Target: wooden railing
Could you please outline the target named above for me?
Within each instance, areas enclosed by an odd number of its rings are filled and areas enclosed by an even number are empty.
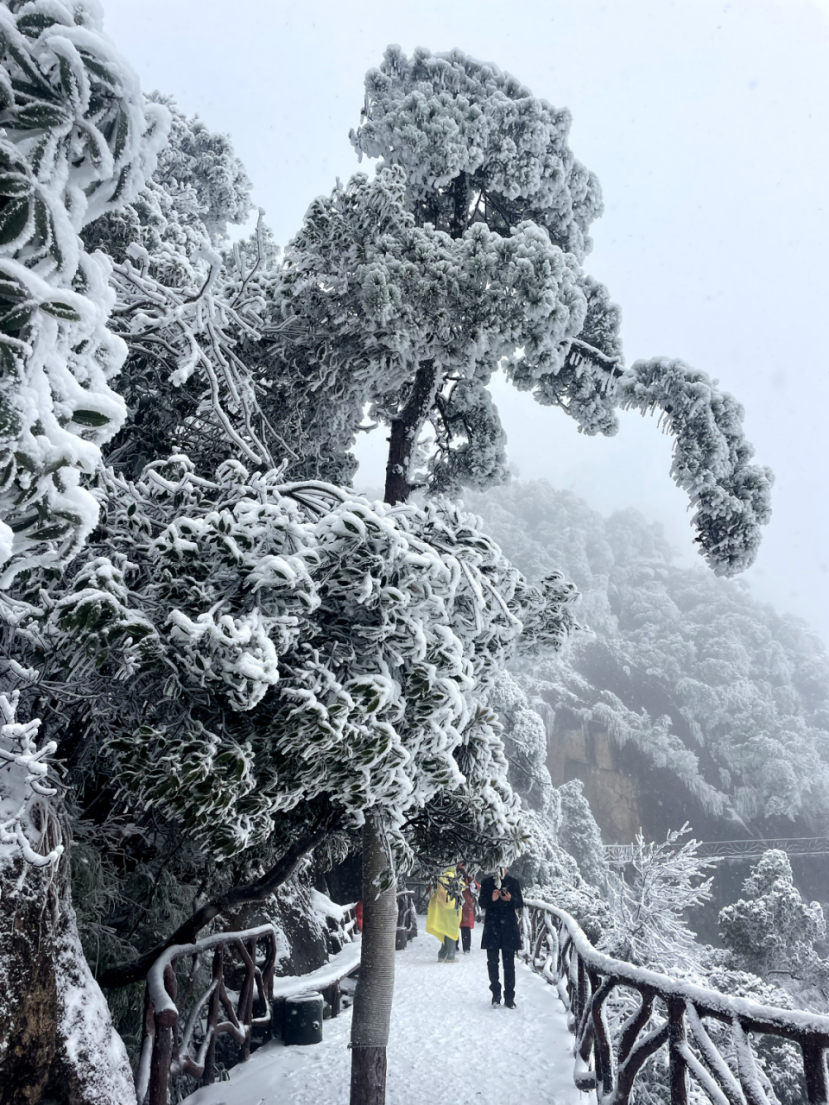
[[[136,1077],[137,1105],[168,1105],[171,1085],[174,1079],[188,1077],[201,1086],[215,1082],[217,1071],[216,1045],[220,1036],[228,1033],[236,1047],[236,1061],[247,1061],[255,1036],[270,1037],[273,1001],[310,989],[318,990],[329,1003],[332,1017],[339,1012],[339,982],[359,967],[359,946],[353,944],[357,932],[354,905],[343,907],[342,931],[348,943],[329,963],[308,975],[274,979],[277,959],[277,932],[271,924],[240,932],[218,933],[192,944],[171,946],[156,960],[147,977],[142,1046]],[[190,960],[182,985],[181,966]],[[206,969],[205,958],[210,957],[210,967]]]
[[[689,1105],[691,1078],[714,1105],[774,1105],[775,1097],[751,1047],[750,1036],[764,1033],[790,1041],[800,1048],[807,1105],[829,1105],[829,1079],[826,1050],[829,1046],[829,1017],[765,1006],[681,981],[616,960],[597,951],[569,913],[542,902],[527,899],[522,917],[523,945],[521,956],[535,972],[555,986],[568,1011],[568,1023],[574,1036],[575,1081],[579,1090],[594,1090],[598,1105],[627,1105],[642,1065],[662,1047],[668,1048],[669,1105]],[[624,994],[634,1007],[614,1031],[609,1025],[608,1003]],[[731,1062],[727,1062],[705,1021],[729,1026]]]
[[[418,933],[415,903],[415,892],[412,888],[397,891],[398,916],[397,923],[397,929],[405,929],[408,939],[413,939]]]

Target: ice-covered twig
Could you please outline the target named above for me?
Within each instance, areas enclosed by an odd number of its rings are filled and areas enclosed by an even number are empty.
[[[47,758],[57,750],[57,744],[51,740],[38,749],[36,741],[41,719],[21,723],[16,720],[20,691],[14,691],[10,695],[0,694],[0,794],[0,845],[19,849],[26,861],[34,866],[45,867],[56,863],[64,851],[63,845],[57,842],[47,853],[35,849],[48,843],[49,813],[43,799],[54,795],[57,791],[47,783],[48,767]],[[35,828],[31,815],[38,806],[42,824],[39,841],[33,845],[28,832]]]

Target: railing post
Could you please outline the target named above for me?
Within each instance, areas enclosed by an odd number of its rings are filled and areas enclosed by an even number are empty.
[[[670,1105],[688,1105],[688,1079],[687,1064],[683,1053],[686,1046],[685,1006],[681,998],[668,998],[667,1003],[669,1022],[669,1063]]]
[[[826,1061],[824,1048],[814,1041],[806,1041],[801,1044],[808,1101],[809,1105],[829,1105],[829,1078],[827,1074]]]
[[[595,1070],[604,1095],[610,1095],[615,1088],[616,1074],[614,1067],[614,1060],[604,1008],[604,1004],[612,988],[610,979],[602,980],[598,972],[590,970],[589,975],[592,992],[592,1012]]]
[[[240,1048],[239,1059],[243,1062],[250,1058],[250,1051],[252,1031],[252,1012],[255,987],[255,965],[256,943],[255,939],[247,942],[238,940],[238,945],[241,957],[246,967],[246,971],[237,1005],[237,1016],[241,1026],[245,1033],[244,1041]]]
[[[212,965],[212,981],[214,988],[209,1000],[206,1026],[205,1031],[211,1035],[205,1059],[205,1065],[202,1080],[202,1085],[211,1085],[215,1080],[215,1056],[217,1039],[216,1032],[220,1003],[220,993],[223,981],[223,948],[219,945],[214,951]]]
[[[151,1061],[149,1092],[149,1105],[169,1105],[169,1086],[175,1027],[178,1015],[177,1008],[154,1014],[155,1024],[155,1036]],[[175,970],[171,965],[166,965],[164,972],[164,985],[168,994],[175,1001],[177,990]]]

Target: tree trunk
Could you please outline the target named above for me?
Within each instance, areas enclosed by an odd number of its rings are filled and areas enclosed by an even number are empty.
[[[423,362],[417,371],[410,396],[402,411],[391,422],[389,454],[386,470],[385,501],[392,505],[407,501],[411,490],[410,472],[414,451],[423,425],[432,410],[441,381],[441,372],[432,360]]]
[[[369,814],[363,829],[363,871],[362,882],[363,904],[363,926],[361,964],[353,1007],[351,1041],[352,1057],[350,1105],[385,1105],[386,1057],[394,984],[395,939],[397,916],[396,882],[390,872],[379,823]],[[384,876],[390,883],[388,889],[378,893],[378,885]]]
[[[361,964],[353,1007],[351,1040],[352,1056],[350,1105],[385,1105],[386,1055],[393,995],[397,915],[396,881],[390,872],[379,825],[369,813],[363,829],[362,885],[363,917]],[[441,383],[441,372],[432,360],[419,365],[408,401],[391,424],[389,454],[386,471],[385,502],[391,505],[407,501],[411,492],[410,471],[413,455],[421,429],[433,406]],[[383,874],[389,879],[390,888],[378,894],[378,885]]]
[[[470,194],[470,181],[467,172],[460,172],[455,179],[453,187],[453,210],[450,235],[453,239],[460,239],[467,228],[469,220]]]
[[[5,857],[0,865],[0,1105],[135,1105],[135,1093],[126,1048],[113,1028],[107,1004],[88,967],[79,939],[68,879],[68,858],[65,853],[57,867],[32,867],[20,855]]]

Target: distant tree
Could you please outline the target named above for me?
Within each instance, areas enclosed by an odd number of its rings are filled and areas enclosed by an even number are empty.
[[[708,819],[723,818],[725,832],[741,818],[757,835],[773,836],[822,832],[829,814],[829,656],[818,636],[794,618],[779,615],[738,582],[714,578],[711,573],[678,563],[661,530],[633,510],[620,511],[606,520],[570,492],[555,490],[545,482],[519,482],[464,499],[468,506],[483,516],[486,530],[529,579],[537,579],[558,566],[582,592],[575,616],[591,630],[574,636],[565,653],[541,657],[515,675],[529,694],[555,713],[550,739],[560,739],[561,731],[586,724],[608,735],[617,747],[619,768],[631,774],[642,795],[644,817],[653,815],[649,797],[689,803]]]
[[[826,924],[822,908],[818,902],[805,903],[795,885],[787,853],[779,850],[768,850],[753,867],[743,886],[744,898],[722,909],[719,914],[719,931],[724,944],[730,951],[736,966],[765,978],[773,974],[791,974],[805,981],[814,973],[819,959],[814,945],[826,939]]]

